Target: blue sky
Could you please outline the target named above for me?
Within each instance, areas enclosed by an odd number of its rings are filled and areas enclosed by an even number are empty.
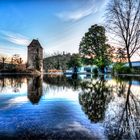
[[[87,31],[90,26],[96,23],[99,24],[103,24],[103,18],[106,6],[109,0],[0,0],[0,54],[11,55],[16,54],[20,54],[22,57],[26,58],[27,45],[30,43],[33,38],[38,39],[42,45],[45,53],[61,52],[65,51],[71,53],[78,52],[79,44],[80,41],[85,32]]]

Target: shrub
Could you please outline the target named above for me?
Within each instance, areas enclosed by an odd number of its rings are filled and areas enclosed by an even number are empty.
[[[123,65],[125,64],[121,63],[116,63],[113,68],[113,73],[124,74],[128,74],[132,72],[130,68]]]
[[[134,74],[140,74],[140,69],[138,68],[134,68],[130,71]]]
[[[131,73],[131,69],[128,67],[122,67],[119,72],[120,73],[124,74],[128,74]]]
[[[95,75],[98,75],[98,70],[99,69],[95,68],[94,67],[93,72]]]

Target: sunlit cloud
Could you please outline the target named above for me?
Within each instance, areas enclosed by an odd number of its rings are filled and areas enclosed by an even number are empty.
[[[17,45],[27,46],[30,42],[28,38],[18,33],[14,33],[9,31],[0,31],[0,35],[1,33],[0,38],[1,38],[9,42],[13,43]]]

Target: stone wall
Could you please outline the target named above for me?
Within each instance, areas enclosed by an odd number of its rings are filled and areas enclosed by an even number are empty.
[[[43,71],[43,49],[40,44],[38,40],[33,40],[28,47],[28,59],[27,66],[28,64],[28,69],[34,69],[39,71]]]

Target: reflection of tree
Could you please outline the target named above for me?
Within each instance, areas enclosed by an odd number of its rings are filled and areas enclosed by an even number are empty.
[[[28,78],[28,97],[32,104],[37,104],[39,101],[42,95],[42,79],[39,75],[38,77],[34,77]]]
[[[43,78],[44,82],[51,85],[58,86],[59,87],[64,86],[68,83],[66,83],[66,78],[64,76],[54,75],[45,75]]]
[[[1,92],[2,90],[3,92],[3,90],[5,87],[5,78],[1,78],[0,81]]]
[[[126,89],[126,82],[122,81],[122,79],[117,79],[116,82],[116,87],[117,95],[120,97],[125,93]]]
[[[82,108],[84,111],[88,116],[91,121],[97,122],[101,120],[103,120],[104,116],[104,113],[108,103],[110,99],[110,97],[111,87],[110,87],[106,85],[106,80],[105,82],[104,78],[100,78],[102,79],[95,81],[97,82],[92,81],[90,82],[86,82],[82,83],[82,92],[79,96],[79,101],[82,106]]]
[[[11,87],[15,93],[16,92],[19,91],[19,90],[24,82],[25,78],[26,77],[16,76],[0,76],[0,88],[2,92],[5,88],[6,90],[6,87]]]
[[[28,84],[27,82],[28,86],[28,97],[30,101],[34,104],[38,103],[42,95],[42,78],[40,76],[36,77],[27,76],[15,75],[13,76],[0,76],[0,90],[1,92],[5,90],[5,89],[7,90],[8,88],[12,89],[13,92],[19,92],[21,87],[22,87],[22,85],[25,81],[27,78],[28,82],[27,80]]]
[[[74,90],[76,90],[80,87],[81,81],[78,77],[79,76],[67,79],[67,81]]]
[[[52,87],[55,87],[55,85],[57,89],[62,87],[63,88],[67,87],[68,88],[73,88],[75,90],[79,88],[80,86],[80,80],[79,79],[75,79],[69,78],[69,79],[64,76],[60,75],[45,75],[43,78],[44,82],[48,84]]]
[[[110,107],[107,109],[106,114],[106,118],[104,123],[106,130],[107,136],[108,134],[109,139],[139,139],[140,135],[139,131],[140,125],[139,116],[140,118],[140,101],[136,95],[137,94],[133,94],[131,90],[132,82],[131,80],[128,85],[129,86],[124,86],[123,87],[124,83],[122,83],[122,86],[117,87],[115,93],[117,93],[116,102],[114,98],[114,101],[110,103]]]

